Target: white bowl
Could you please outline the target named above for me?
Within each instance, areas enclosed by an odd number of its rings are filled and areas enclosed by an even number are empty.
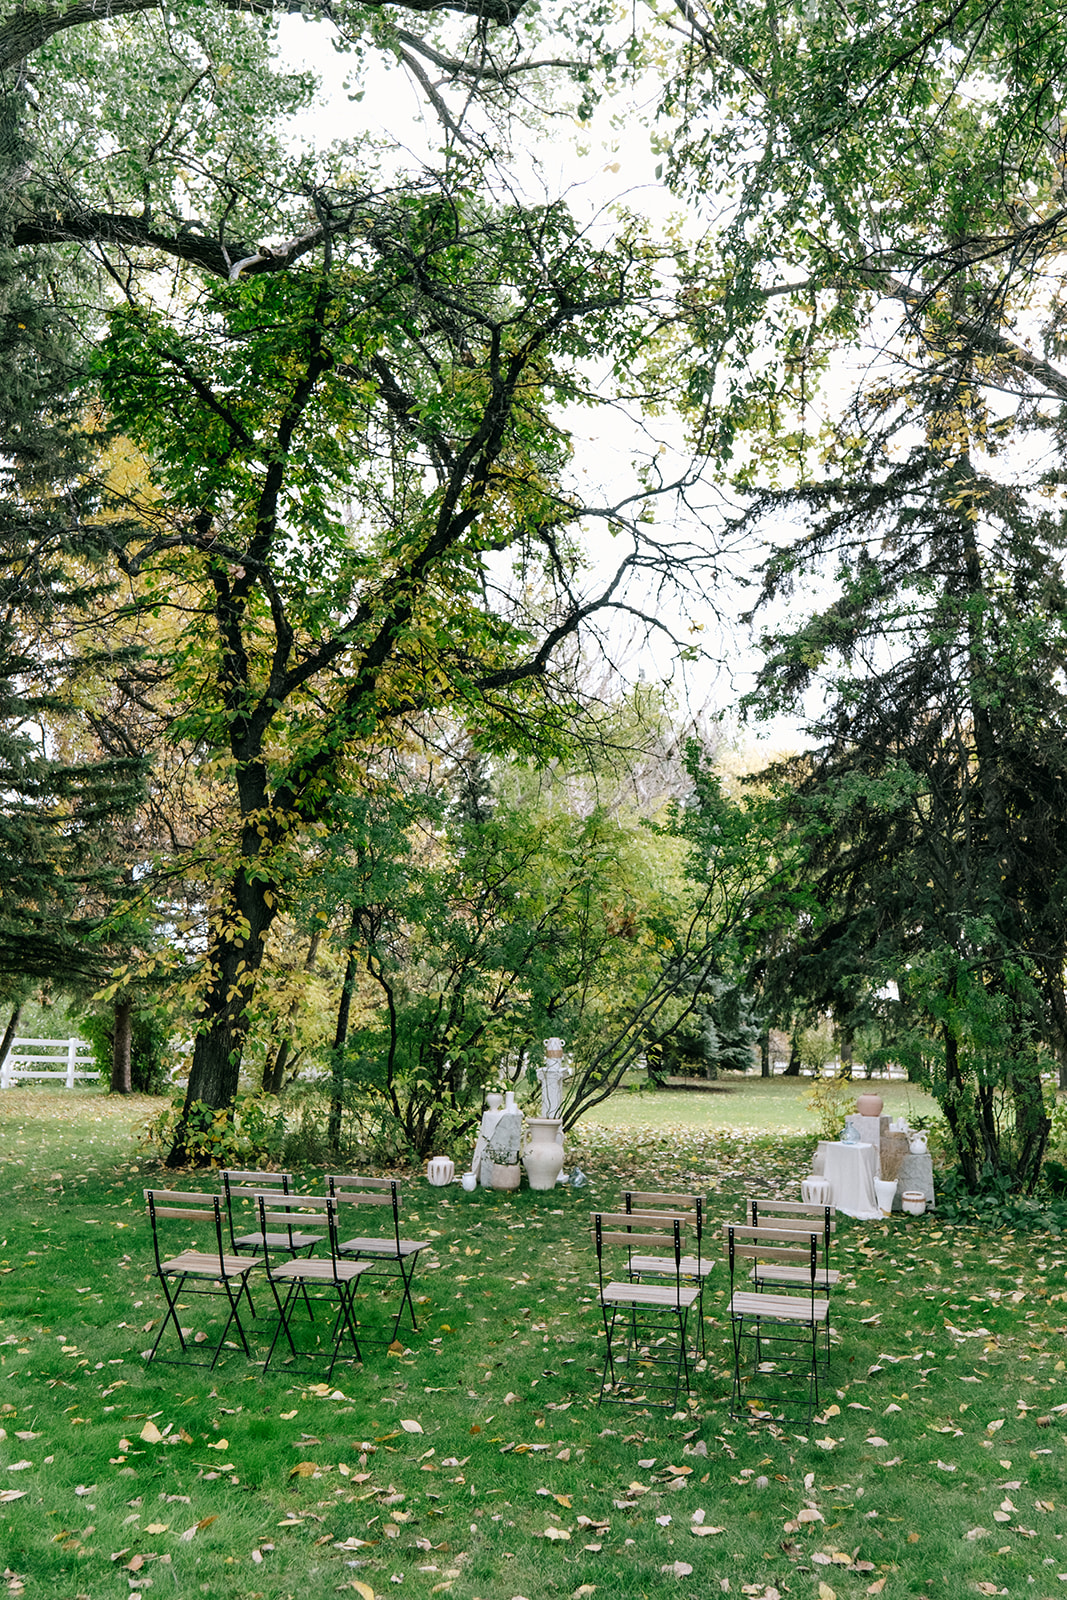
[[[901,1199],[902,1208],[906,1213],[916,1216],[924,1214],[927,1202],[924,1193],[913,1191],[907,1191],[902,1194]]]

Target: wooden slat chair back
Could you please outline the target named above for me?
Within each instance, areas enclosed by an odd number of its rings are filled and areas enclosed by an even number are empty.
[[[682,1259],[682,1275],[694,1281],[700,1291],[700,1300],[697,1312],[701,1354],[706,1355],[703,1291],[705,1281],[713,1269],[714,1262],[705,1256],[702,1245],[705,1215],[705,1197],[693,1193],[649,1191],[623,1191],[623,1205],[625,1212],[668,1221],[677,1216],[686,1224],[693,1246]],[[632,1255],[630,1262],[631,1273],[636,1277],[673,1271],[673,1261],[645,1255]]]
[[[819,1328],[825,1328],[827,1355],[829,1360],[829,1299],[820,1289],[818,1274],[822,1229],[812,1229],[806,1233],[787,1228],[724,1224],[723,1235],[730,1276],[730,1309],[734,1363],[731,1412],[734,1416],[750,1416],[754,1406],[783,1404],[778,1396],[772,1401],[742,1391],[753,1380],[742,1376],[745,1339],[753,1343],[753,1378],[778,1365],[764,1362],[763,1347],[784,1345],[794,1354],[791,1369],[776,1376],[787,1381],[802,1374],[807,1384],[806,1419],[809,1423],[818,1403],[819,1365]],[[739,1274],[769,1265],[788,1266],[803,1274],[807,1293],[771,1292],[737,1286]]]
[[[687,1221],[676,1215],[668,1222],[623,1212],[594,1214],[592,1232],[598,1267],[599,1297],[605,1332],[605,1355],[599,1401],[676,1406],[682,1385],[689,1393],[690,1375],[687,1347],[688,1312],[700,1296],[700,1287],[685,1276],[682,1266]],[[635,1280],[629,1272],[634,1252],[653,1252],[658,1260],[671,1262],[671,1270],[657,1273],[657,1281]],[[613,1253],[617,1251],[624,1276],[614,1277],[610,1269]],[[662,1401],[650,1400],[649,1390],[666,1395]]]
[[[292,1362],[302,1359],[292,1336],[292,1316],[301,1297],[310,1312],[312,1300],[337,1306],[328,1338],[330,1357],[325,1379],[329,1380],[347,1337],[353,1360],[362,1361],[353,1301],[355,1286],[369,1263],[343,1259],[338,1253],[337,1203],[329,1196],[261,1195],[258,1200],[262,1257],[278,1312],[278,1323],[263,1370],[268,1371],[281,1335],[285,1336]],[[279,1233],[285,1235],[290,1228],[312,1234],[324,1253],[318,1256],[289,1254],[286,1248],[279,1252],[269,1241]],[[324,1355],[320,1345],[309,1358],[317,1367]]]
[[[836,1230],[836,1212],[832,1205],[782,1201],[750,1196],[745,1202],[749,1224],[759,1227],[770,1226],[792,1229],[802,1234],[818,1226],[822,1231],[822,1245],[818,1276],[821,1289],[828,1294],[840,1282],[840,1272],[830,1265],[831,1246]],[[787,1265],[768,1263],[762,1269],[757,1263],[753,1268],[753,1280],[759,1287],[767,1283],[804,1286],[806,1279],[804,1270]]]
[[[257,1266],[256,1260],[225,1252],[221,1200],[218,1194],[146,1189],[144,1195],[151,1226],[156,1273],[168,1308],[147,1360],[179,1361],[178,1357],[156,1356],[167,1327],[173,1324],[183,1357],[187,1355],[189,1346],[177,1314],[180,1297],[224,1298],[229,1308],[225,1323],[209,1362],[191,1361],[182,1364],[215,1367],[232,1325],[237,1331],[246,1355],[252,1357],[240,1315],[242,1295],[252,1316],[256,1315],[248,1285],[248,1276]],[[194,1223],[200,1228],[200,1244],[209,1243],[209,1249],[189,1247],[172,1256],[161,1245],[160,1232],[171,1232],[171,1225],[179,1222]]]
[[[231,1245],[234,1253],[250,1252],[256,1255],[262,1248],[256,1205],[261,1194],[271,1197],[277,1193],[288,1195],[293,1192],[293,1175],[287,1172],[223,1169],[221,1174]],[[271,1240],[272,1248],[294,1254],[311,1251],[319,1241],[319,1235],[306,1233],[291,1227],[277,1233]],[[251,1232],[236,1234],[235,1229],[235,1204],[238,1209],[246,1205],[251,1207],[250,1218],[254,1225]]]
[[[343,1209],[350,1212],[349,1220],[341,1226],[344,1233],[358,1214],[350,1211],[352,1206],[369,1208],[368,1231],[364,1234],[342,1239],[339,1248],[340,1254],[365,1262],[374,1272],[399,1276],[402,1291],[388,1343],[395,1342],[406,1304],[412,1329],[419,1332],[411,1291],[411,1284],[420,1253],[430,1245],[428,1240],[404,1237],[401,1228],[401,1186],[396,1179],[370,1178],[357,1175],[330,1174],[325,1178],[329,1194],[343,1204]]]

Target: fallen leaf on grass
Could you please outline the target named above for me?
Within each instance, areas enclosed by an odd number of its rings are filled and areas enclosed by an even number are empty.
[[[424,1430],[418,1421],[411,1419],[400,1419],[400,1426],[405,1432],[413,1434],[422,1434]]]
[[[24,1470],[32,1468],[33,1463],[28,1460],[24,1460],[10,1464],[7,1470],[12,1472]]]
[[[564,1529],[550,1526],[544,1530],[543,1537],[552,1541],[557,1541],[564,1540],[569,1541],[571,1536],[569,1531]]]
[[[572,1596],[572,1600],[585,1600],[585,1598],[595,1592],[596,1585],[588,1584],[581,1584],[574,1592]]]
[[[880,1595],[885,1585],[886,1579],[884,1576],[870,1584],[866,1591],[866,1595]]]
[[[4,1490],[0,1492],[0,1503],[8,1503],[14,1501],[27,1495],[29,1491]]]
[[[148,1534],[158,1534],[163,1533],[169,1530],[169,1524],[164,1524],[156,1522],[146,1526],[143,1531]]]
[[[871,1436],[864,1441],[866,1445],[877,1448],[888,1447],[889,1441],[879,1436]]]
[[[351,1584],[352,1589],[362,1596],[362,1600],[375,1600],[375,1596],[372,1587],[361,1581],[352,1579]]]
[[[672,1575],[677,1578],[682,1578],[691,1575],[693,1570],[692,1566],[687,1563],[681,1561],[677,1561],[672,1564],[663,1565],[660,1570],[664,1575]]]
[[[691,1526],[690,1531],[693,1535],[698,1537],[722,1534],[727,1530],[724,1527],[699,1524]]]
[[[836,1592],[828,1585],[824,1582],[820,1581],[818,1588],[818,1600],[836,1600]]]
[[[296,1464],[290,1469],[289,1476],[291,1478],[295,1476],[302,1477],[312,1477],[319,1469],[317,1463],[305,1461]]]

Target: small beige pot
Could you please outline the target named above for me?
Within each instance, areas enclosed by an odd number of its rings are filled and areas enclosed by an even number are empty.
[[[925,1213],[927,1203],[924,1193],[916,1191],[905,1191],[901,1197],[902,1210],[911,1215],[918,1216]]]

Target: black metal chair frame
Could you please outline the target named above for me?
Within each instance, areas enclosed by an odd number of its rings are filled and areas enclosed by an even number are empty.
[[[355,1287],[369,1263],[342,1259],[338,1251],[337,1202],[331,1196],[260,1197],[258,1201],[263,1262],[278,1312],[278,1324],[262,1371],[268,1371],[280,1337],[284,1333],[293,1362],[303,1359],[292,1338],[291,1321],[297,1300],[302,1296],[311,1314],[311,1299],[335,1302],[337,1308],[330,1335],[330,1360],[325,1379],[329,1381],[347,1335],[352,1347],[352,1360],[362,1362],[353,1298]],[[288,1256],[278,1264],[271,1259],[271,1229],[284,1228],[296,1215],[302,1228],[318,1227],[320,1240],[328,1245],[328,1256]],[[284,1299],[278,1291],[284,1285]]]
[[[397,1180],[368,1178],[352,1175],[328,1174],[326,1180],[330,1195],[342,1205],[391,1207],[392,1235],[358,1237],[342,1240],[338,1247],[340,1255],[365,1262],[368,1270],[375,1276],[398,1275],[401,1281],[402,1293],[389,1339],[385,1343],[395,1343],[406,1304],[413,1332],[419,1332],[411,1290],[411,1284],[421,1251],[429,1246],[429,1241],[402,1238],[400,1225],[401,1207],[400,1185]],[[366,1343],[380,1343],[364,1337]]]
[[[239,1235],[234,1232],[234,1200],[256,1203],[261,1194],[269,1199],[278,1193],[288,1196],[292,1193],[293,1174],[287,1172],[223,1169],[221,1174],[231,1245],[235,1255],[247,1250],[256,1255],[262,1250],[262,1241],[258,1226],[258,1214],[253,1210],[253,1217],[257,1225],[254,1232]],[[319,1235],[302,1235],[290,1227],[272,1237],[272,1248],[295,1255],[312,1250],[319,1241]]]
[[[604,1326],[605,1357],[598,1403],[653,1404],[676,1408],[682,1387],[689,1393],[690,1373],[686,1344],[688,1311],[699,1300],[700,1288],[685,1280],[682,1268],[682,1240],[685,1222],[677,1217],[660,1224],[648,1224],[640,1216],[623,1213],[595,1213],[593,1219],[593,1235],[598,1267],[599,1297]],[[633,1249],[656,1251],[661,1259],[669,1250],[674,1264],[672,1279],[661,1273],[662,1282],[651,1283],[628,1276]],[[626,1281],[605,1276],[605,1250],[615,1247],[627,1251]],[[664,1392],[668,1397],[660,1401],[650,1400],[648,1390]],[[626,1368],[637,1374],[636,1380],[620,1378],[620,1369]],[[620,1317],[625,1343],[621,1354],[618,1349]],[[666,1375],[659,1381],[653,1375],[663,1368]]]
[[[823,1237],[821,1259],[818,1276],[820,1288],[827,1294],[839,1283],[840,1273],[830,1265],[831,1247],[836,1227],[835,1206],[788,1202],[781,1202],[752,1196],[746,1202],[750,1223],[753,1227],[770,1227],[792,1230],[805,1236],[817,1227],[821,1228]],[[761,1288],[765,1283],[788,1284],[805,1283],[805,1275],[787,1266],[772,1267],[758,1276],[754,1265],[753,1279]]]
[[[732,1416],[751,1418],[754,1408],[782,1407],[779,1397],[757,1396],[751,1391],[743,1395],[742,1363],[745,1340],[750,1340],[753,1347],[752,1375],[757,1376],[764,1362],[764,1346],[787,1346],[798,1355],[803,1350],[807,1384],[806,1422],[810,1422],[819,1402],[819,1326],[825,1324],[829,1359],[829,1299],[818,1292],[818,1264],[821,1229],[802,1234],[792,1230],[724,1224],[724,1231],[730,1278],[730,1311],[733,1351]],[[739,1261],[752,1264],[761,1260],[807,1268],[807,1292],[794,1294],[735,1287]],[[792,1368],[776,1375],[787,1381],[798,1375]]]
[[[639,1191],[623,1191],[624,1212],[649,1220],[656,1226],[662,1221],[671,1222],[675,1216],[692,1230],[695,1253],[684,1255],[681,1262],[682,1275],[696,1284],[700,1291],[698,1310],[700,1355],[706,1357],[706,1340],[703,1293],[704,1284],[712,1269],[712,1264],[702,1254],[705,1197],[690,1193]],[[674,1270],[674,1262],[667,1257],[631,1256],[629,1266],[631,1276],[639,1281],[642,1275],[671,1275]]]
[[[241,1295],[246,1298],[251,1316],[257,1315],[248,1285],[248,1275],[260,1265],[257,1261],[237,1255],[227,1255],[224,1249],[221,1204],[219,1195],[159,1190],[144,1190],[152,1232],[156,1271],[168,1307],[154,1344],[147,1357],[147,1364],[156,1359],[174,1364],[215,1368],[231,1326],[235,1326],[247,1357],[252,1357],[240,1316]],[[209,1363],[157,1355],[166,1327],[172,1322],[184,1357],[189,1347],[178,1317],[178,1301],[182,1296],[226,1299],[230,1311]],[[158,1233],[160,1221],[182,1220],[213,1224],[216,1246],[214,1252],[188,1249],[167,1260],[161,1253]],[[210,1283],[211,1287],[187,1287],[200,1281]]]

